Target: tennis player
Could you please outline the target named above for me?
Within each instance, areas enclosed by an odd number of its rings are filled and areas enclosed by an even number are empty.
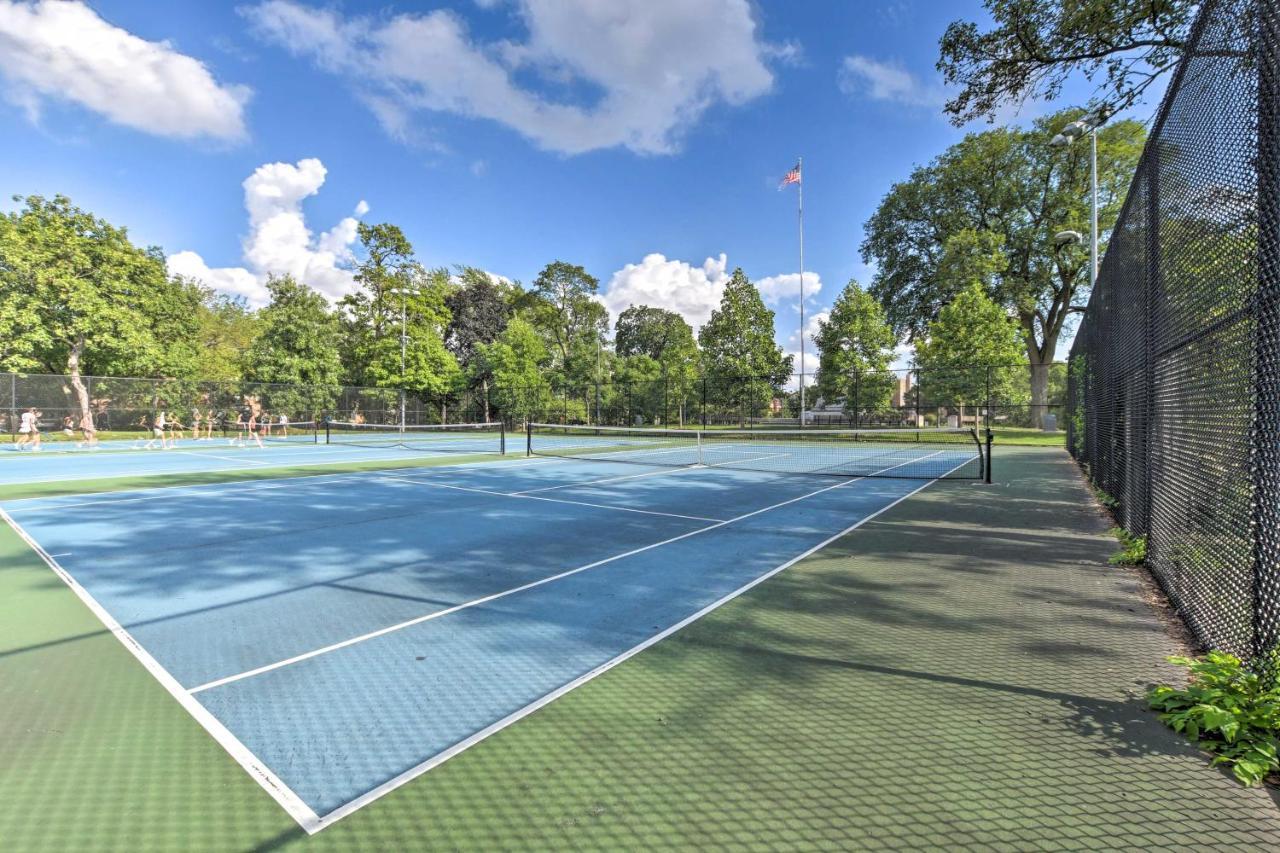
[[[249,434],[253,439],[259,448],[263,448],[263,444],[259,434],[260,430],[260,426],[258,420],[257,415],[250,410],[247,425]]]
[[[34,405],[21,414],[18,439],[15,443],[15,449],[21,449],[29,445],[33,451],[39,451],[41,447],[41,436],[39,430],[39,417],[41,413]]]
[[[97,448],[98,444],[97,433],[91,412],[83,415],[80,424],[80,430],[84,439],[76,446],[81,447]]]
[[[161,410],[153,417],[151,426],[152,438],[144,445],[143,449],[152,449],[158,439],[160,443],[160,449],[168,449],[168,442],[166,431],[168,424],[165,410]]]

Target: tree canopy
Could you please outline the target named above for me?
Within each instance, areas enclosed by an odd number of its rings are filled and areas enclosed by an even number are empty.
[[[735,406],[756,405],[766,402],[792,373],[792,357],[784,352],[774,341],[774,312],[766,307],[758,290],[741,269],[737,267],[726,285],[720,302],[707,323],[699,331],[698,341],[702,352],[702,369],[710,387],[709,396]]]
[[[856,397],[860,408],[879,409],[888,405],[895,378],[887,372],[895,351],[896,337],[886,318],[883,306],[851,279],[832,305],[829,317],[819,322],[819,329],[814,341],[818,349],[817,393],[828,403],[841,396],[851,401]]]
[[[867,224],[862,257],[878,269],[869,291],[885,306],[888,319],[897,332],[918,339],[947,303],[976,280],[995,301],[1017,316],[1032,377],[1033,403],[1045,404],[1048,365],[1055,357],[1058,341],[1071,314],[1081,311],[1089,289],[1087,248],[1055,245],[1054,232],[1066,229],[1089,232],[1089,147],[1087,143],[1060,149],[1047,144],[1052,136],[1082,113],[1073,109],[1038,119],[1030,129],[1006,128],[971,134],[891,188]],[[1144,143],[1145,131],[1137,121],[1117,121],[1098,131],[1100,241],[1103,245],[1118,215]]]
[[[989,399],[1012,402],[1021,387],[1014,380],[1014,374],[1004,371],[993,371],[988,367],[1015,364],[1023,355],[1023,344],[1018,324],[1003,307],[990,298],[978,282],[973,282],[946,305],[928,326],[927,335],[916,343],[916,361],[928,383],[923,400],[946,405],[980,405]]]
[[[1078,0],[1049,4],[1040,0],[984,0],[993,25],[985,30],[972,21],[952,21],[941,39],[938,67],[948,85],[959,88],[944,108],[957,126],[978,118],[993,119],[1001,107],[1031,98],[1053,100],[1060,94],[1063,84],[1073,73],[1082,73],[1099,86],[1100,100],[1119,110],[1136,101],[1147,87],[1176,65],[1185,47],[1192,19],[1200,4],[1195,0]]]

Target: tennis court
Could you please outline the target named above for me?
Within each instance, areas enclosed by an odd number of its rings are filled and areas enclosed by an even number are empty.
[[[166,448],[148,445],[146,438],[107,440],[92,448],[70,441],[47,441],[39,452],[16,450],[12,443],[0,444],[0,486],[30,483],[110,479],[325,465],[346,465],[356,461],[402,461],[408,449],[420,456],[445,458],[466,454],[486,455],[501,453],[504,437],[500,424],[467,425],[463,428],[419,426],[404,429],[366,424],[339,424],[331,425],[294,425],[287,434],[264,435],[262,448],[242,435],[218,436],[207,440],[181,439]]]
[[[573,433],[548,426],[502,464],[465,464],[10,501],[2,509],[16,528],[167,688],[301,826],[312,833],[374,800],[626,659],[948,474],[973,477],[976,449],[947,442],[836,443],[771,436],[696,436],[692,459],[687,432]],[[863,474],[829,477],[838,454],[841,471]]]

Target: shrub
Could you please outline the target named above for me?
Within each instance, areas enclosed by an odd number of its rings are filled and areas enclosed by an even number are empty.
[[[1273,671],[1261,673],[1249,669],[1234,655],[1221,652],[1211,652],[1199,658],[1171,657],[1170,662],[1190,669],[1188,685],[1183,690],[1162,684],[1151,690],[1147,699],[1162,721],[1215,755],[1211,763],[1229,765],[1236,779],[1244,785],[1256,785],[1280,768],[1277,756],[1280,745],[1280,685]]]

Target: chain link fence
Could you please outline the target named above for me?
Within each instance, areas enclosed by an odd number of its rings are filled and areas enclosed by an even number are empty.
[[[1274,4],[1252,0],[1206,2],[1155,122],[1070,355],[1068,377],[1067,446],[1097,487],[1118,502],[1117,518],[1129,532],[1147,537],[1147,565],[1202,644],[1257,660],[1275,651],[1280,603],[1280,295],[1280,52],[1280,17]]]
[[[172,421],[189,425],[196,420],[234,424],[238,412],[249,409],[260,417],[286,416],[292,423],[319,421],[326,417],[336,420],[376,424],[398,424],[401,419],[402,397],[397,389],[344,386],[314,386],[250,382],[81,376],[78,385],[71,377],[60,375],[0,373],[0,433],[16,434],[22,413],[32,407],[39,411],[42,428],[57,430],[70,418],[73,429],[78,429],[86,411],[99,431],[142,432],[158,411],[165,411]],[[405,393],[403,400],[405,422],[413,425],[480,421],[490,411],[481,392],[463,392],[446,398],[431,399]]]
[[[832,428],[897,427],[961,427],[1054,432],[1063,428],[1067,371],[1065,362],[1042,367],[1042,402],[1035,402],[1033,371],[1028,365],[986,365],[939,369],[916,368],[830,377],[793,375],[780,382],[770,377],[706,376],[633,381],[611,378],[585,383],[560,383],[551,381],[531,387],[496,389],[492,402],[510,421],[614,426]],[[806,399],[802,419],[799,389],[803,378]]]

